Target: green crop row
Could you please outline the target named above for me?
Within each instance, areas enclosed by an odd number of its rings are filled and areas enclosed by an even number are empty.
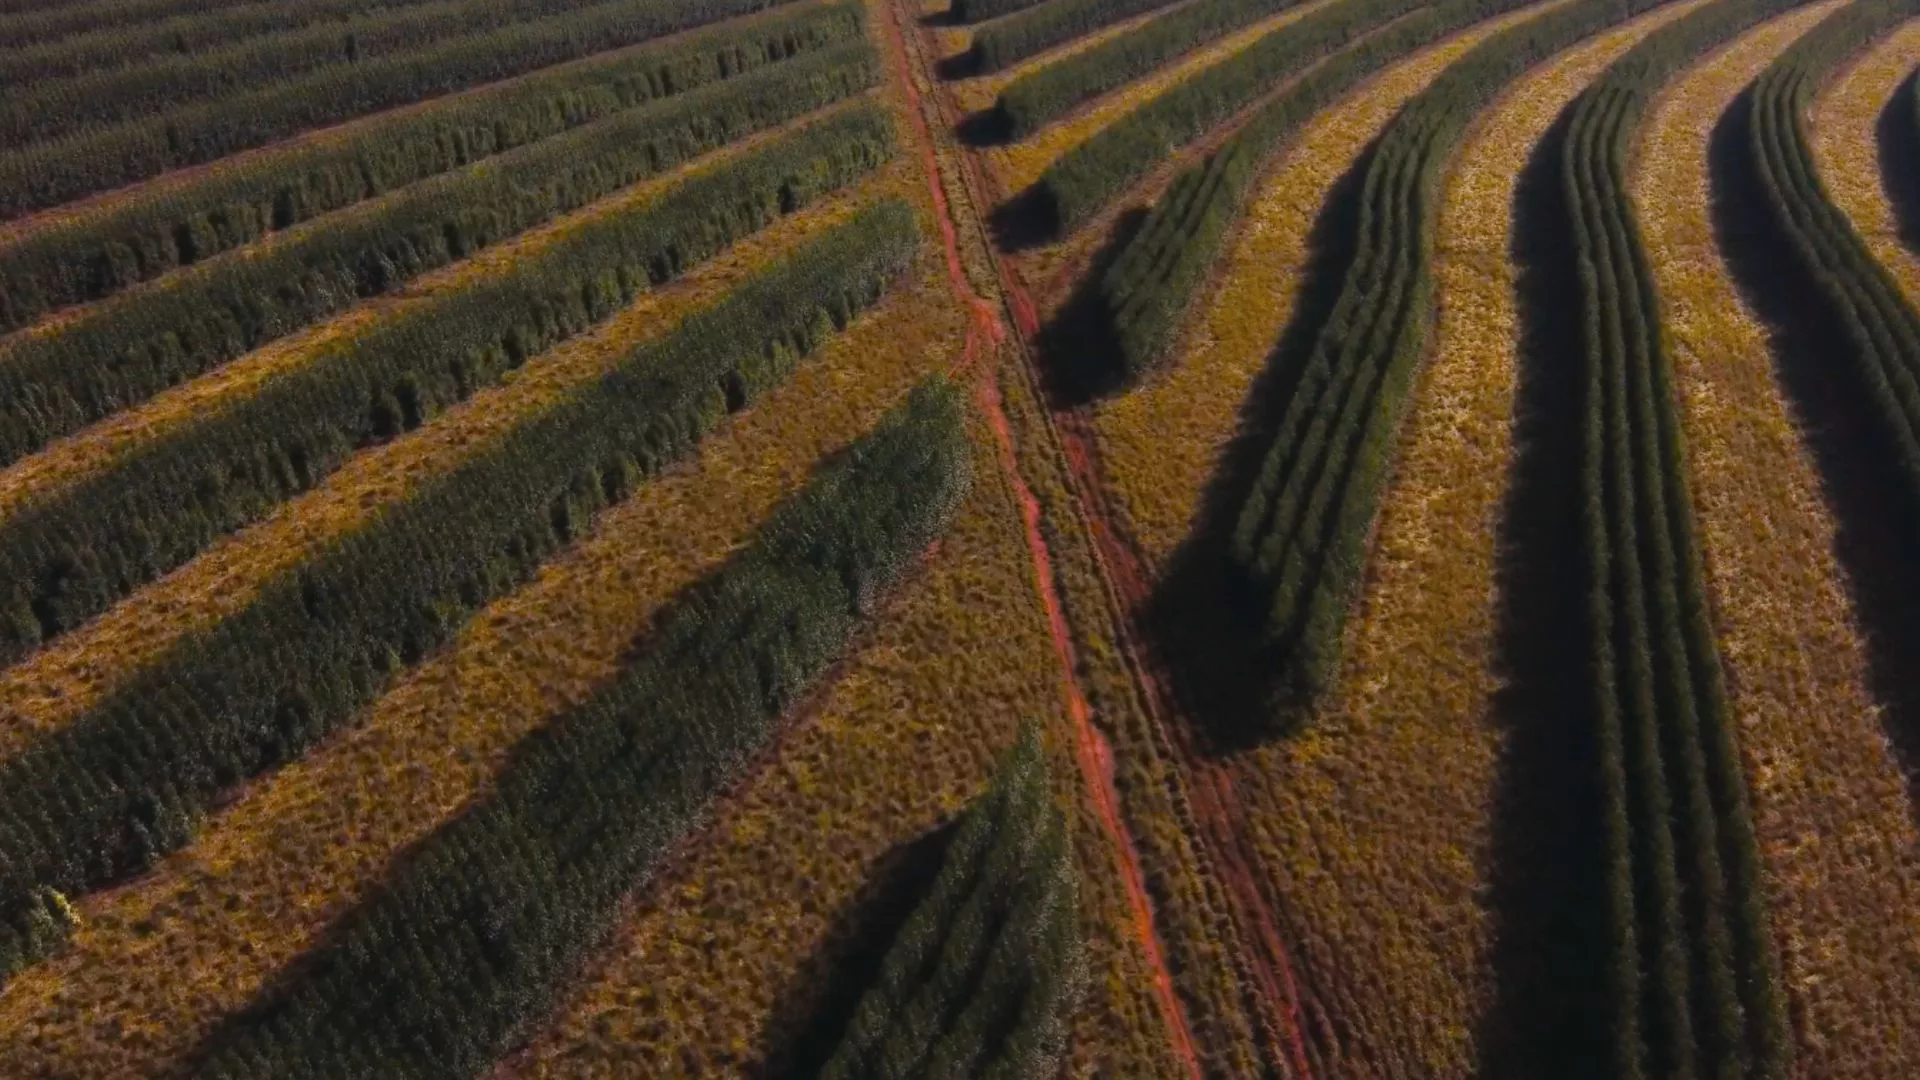
[[[0,247],[0,332],[25,326],[52,309],[107,297],[123,288],[256,240],[266,234],[606,117],[862,36],[862,10],[855,0],[842,1],[709,29],[683,39],[645,46],[451,98],[373,122],[353,140],[328,140],[287,152],[222,164],[186,184],[116,202],[112,209],[45,224]]]
[[[262,0],[67,0],[0,0],[0,48],[12,49],[71,36],[178,17],[195,15],[251,4],[260,4]],[[370,8],[379,0],[367,0],[359,7]]]
[[[919,902],[889,948],[875,980],[856,1007],[844,1038],[821,1073],[821,1080],[1037,1080],[1057,1074],[1070,1014],[1083,988],[1086,970],[1078,924],[1076,874],[1062,816],[1052,800],[1036,730],[1029,725],[1000,765],[988,791],[967,807],[928,894]]]
[[[1490,37],[1449,68],[1390,122],[1365,166],[1352,257],[1330,314],[1293,377],[1291,394],[1262,454],[1260,471],[1239,509],[1231,544],[1233,559],[1268,607],[1266,636],[1280,659],[1277,698],[1286,703],[1313,701],[1329,688],[1337,672],[1345,622],[1364,568],[1367,543],[1389,473],[1399,429],[1426,350],[1434,303],[1432,223],[1438,216],[1443,176],[1471,121],[1511,82],[1541,60],[1652,5],[1645,0],[1576,0]]]
[[[1759,854],[1707,603],[1670,357],[1660,324],[1660,303],[1627,181],[1637,132],[1662,86],[1684,67],[1742,31],[1805,0],[1718,0],[1655,32],[1623,57],[1570,106],[1559,162],[1579,271],[1579,319],[1583,343],[1581,493],[1593,718],[1599,729],[1598,807],[1605,852],[1611,959],[1603,976],[1611,1015],[1612,1075],[1628,1078],[1681,1075],[1777,1077],[1785,1075],[1790,1047],[1760,872]]]
[[[1100,28],[1173,3],[1179,0],[1051,0],[979,29],[974,33],[969,54],[971,65],[975,71],[995,71],[1053,47],[1083,36]]]
[[[253,391],[130,451],[103,471],[34,504],[0,524],[0,662],[17,659],[40,642],[70,629],[331,473],[357,450],[419,425],[431,414],[500,379],[507,371],[614,314],[641,291],[676,277],[737,239],[874,169],[894,152],[890,120],[879,106],[865,106],[798,131],[739,159],[694,177],[659,199],[622,213],[591,219],[506,270],[401,310]]]
[[[1300,126],[1375,73],[1413,51],[1473,23],[1523,5],[1530,0],[1446,0],[1398,18],[1329,57],[1260,107],[1218,151],[1178,175],[1096,285],[1102,309],[1116,351],[1110,383],[1120,387],[1138,380],[1167,359],[1199,291],[1219,259],[1228,234],[1267,163]],[[1413,7],[1402,0],[1348,0],[1332,10],[1361,29]],[[1332,41],[1348,40],[1355,31],[1334,32]]]
[[[587,529],[594,513],[691,451],[728,413],[778,383],[827,336],[877,299],[913,260],[919,239],[911,207],[894,201],[880,204],[751,278],[715,305],[682,321],[669,335],[634,346],[613,368],[474,452],[273,581],[232,616],[179,642],[74,721],[44,735],[0,767],[0,913],[32,908],[45,888],[71,894],[119,880],[186,842],[218,793],[302,754],[323,736],[349,722],[406,668],[449,641],[481,605],[526,581],[543,561]],[[640,700],[743,707],[748,687],[725,679],[694,683],[704,657],[697,641],[694,657],[672,668],[674,685]],[[722,637],[773,630],[751,619],[727,624]],[[824,536],[800,530],[805,555],[823,554]],[[826,633],[831,620],[797,619],[796,633]],[[720,733],[703,727],[692,747]]]
[[[323,26],[257,38],[194,54],[167,55],[115,70],[91,72],[65,78],[36,74],[26,74],[0,105],[0,149],[16,148],[155,114],[194,103],[218,101],[328,68],[430,51],[453,39],[482,34],[566,12],[577,6],[575,0],[435,0],[429,4],[376,13],[340,26]]]
[[[1264,36],[1246,49],[1199,72],[1104,129],[1054,161],[1037,183],[1050,224],[1065,233],[1097,213],[1107,202],[1174,153],[1235,116],[1293,76],[1363,34],[1421,7],[1421,0],[1343,0]],[[1486,0],[1482,8],[1512,7],[1530,0]]]
[[[744,14],[793,0],[613,0],[549,18],[450,40],[430,50],[320,71],[218,101],[198,103],[0,155],[0,211],[10,216],[149,178],[169,169],[206,162],[318,127],[441,95]]]
[[[50,333],[22,335],[0,347],[0,463],[9,463],[59,438],[356,303],[574,210],[701,153],[864,90],[879,79],[878,59],[862,39],[650,107],[621,113],[488,161],[411,186],[340,220],[319,220],[258,250],[243,250],[202,263],[147,288],[111,298]]]
[[[1186,53],[1302,2],[1298,0],[1195,0],[1104,43],[1016,79],[999,93],[995,106],[1004,127],[1015,139],[1027,137],[1081,103],[1139,78]]]
[[[942,533],[969,481],[963,399],[956,386],[937,380],[925,384],[774,512],[739,554],[675,601],[641,645],[646,651],[608,686],[521,741],[487,797],[432,834],[392,869],[385,887],[338,923],[306,976],[230,1030],[199,1073],[209,1079],[373,1075],[396,1078],[482,1075],[530,1024],[545,1019],[565,981],[609,935],[623,895],[645,884],[678,842],[703,822],[709,804],[775,738],[781,716],[844,654],[874,601],[903,578],[916,555]]]
[[[974,23],[1030,8],[1046,0],[952,0],[950,12],[953,21],[961,23]]]
[[[1760,181],[1771,228],[1787,242],[1818,299],[1836,317],[1842,338],[1832,343],[1838,362],[1834,370],[1860,402],[1875,436],[1901,481],[1895,509],[1915,535],[1920,535],[1920,316],[1887,269],[1876,260],[1847,216],[1834,203],[1819,179],[1812,151],[1808,114],[1819,87],[1841,61],[1920,10],[1915,0],[1855,0],[1819,24],[1778,59],[1752,86],[1746,134],[1747,166]]]

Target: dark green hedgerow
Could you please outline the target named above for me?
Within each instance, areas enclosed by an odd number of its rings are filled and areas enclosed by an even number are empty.
[[[1583,444],[1581,476],[1593,717],[1599,728],[1599,817],[1605,839],[1612,960],[1605,974],[1616,1059],[1610,1072],[1624,1078],[1682,1075],[1777,1077],[1786,1075],[1790,1046],[1749,804],[1709,613],[1687,479],[1684,446],[1654,280],[1627,181],[1637,133],[1660,88],[1688,64],[1748,28],[1805,0],[1718,0],[1655,32],[1611,67],[1570,106],[1561,164],[1578,265],[1583,354]]]
[[[298,329],[574,210],[716,147],[863,90],[878,81],[878,61],[867,42],[855,41],[645,109],[632,110],[402,190],[343,220],[318,220],[271,245],[207,261],[147,288],[114,297],[50,333],[21,335],[0,347],[0,464],[12,462],[57,438],[140,402]]]
[[[1836,316],[1843,340],[1834,343],[1840,364],[1835,366],[1874,427],[1874,435],[1902,481],[1896,511],[1912,536],[1920,536],[1920,316],[1887,269],[1877,261],[1845,214],[1835,204],[1820,181],[1813,156],[1808,114],[1819,88],[1844,59],[1920,11],[1917,0],[1855,0],[1825,20],[1778,59],[1751,87],[1745,164],[1759,180],[1769,214],[1766,224],[1787,242],[1822,303]]]
[[[54,308],[104,298],[126,287],[256,240],[269,233],[607,117],[860,37],[863,9],[853,0],[773,14],[634,49],[454,97],[373,122],[353,140],[330,140],[258,158],[222,164],[187,183],[119,201],[110,209],[36,227],[0,247],[0,332],[25,326]]]
[[[381,890],[340,921],[302,978],[227,1032],[197,1074],[210,1080],[336,1076],[441,1077],[481,1075],[529,1022],[545,1017],[569,974],[606,939],[623,895],[646,883],[673,847],[700,824],[710,803],[775,736],[781,718],[847,649],[865,617],[944,528],[969,482],[963,396],[952,383],[929,381],[774,512],[740,553],[675,601],[643,643],[644,653],[606,688],[519,743],[491,793],[403,857]],[[1031,933],[1051,929],[1070,893],[1055,887],[1034,909]],[[1057,825],[1049,836],[1064,856]]]
[[[1175,3],[1181,0],[1052,0],[977,29],[973,36],[969,56],[975,71],[999,70],[1030,56],[1128,18]]]
[[[965,23],[977,22],[1030,8],[1046,0],[952,0],[950,11],[952,19],[956,22]]]
[[[11,48],[124,26],[147,24],[171,17],[204,13],[255,3],[260,0],[57,0],[0,0],[0,48]]]
[[[1077,919],[1077,879],[1061,813],[1052,803],[1037,734],[1030,724],[998,769],[989,790],[967,808],[928,895],[917,906],[887,952],[875,982],[859,1002],[843,1040],[821,1073],[821,1080],[1036,1080],[1056,1074],[1071,1015],[1087,974]]]
[[[743,236],[876,168],[894,152],[890,121],[879,106],[865,106],[815,124],[690,180],[647,206],[588,222],[503,272],[402,310],[207,416],[134,450],[102,472],[0,523],[0,662],[18,658],[38,643],[73,627],[334,470],[358,449],[418,425],[438,409],[466,397],[523,362],[613,314],[639,292],[678,276]]]
[[[430,51],[451,39],[478,35],[562,13],[578,6],[576,0],[437,0],[431,3],[372,14],[339,26],[322,26],[233,43],[225,48],[184,55],[167,55],[114,70],[86,73],[66,78],[26,74],[0,104],[0,148],[16,148],[154,114],[192,103],[217,101],[324,69]]]
[[[1047,169],[1037,184],[1043,213],[1057,230],[1065,233],[1096,214],[1106,203],[1177,150],[1228,120],[1320,58],[1343,48],[1352,40],[1421,7],[1421,0],[1344,0],[1274,31],[1234,56],[1197,73],[1063,155]],[[1530,0],[1482,0],[1468,5],[1475,10],[1504,10]]]
[[[918,241],[913,212],[904,202],[878,204],[751,279],[665,336],[637,345],[612,368],[384,508],[365,525],[316,551],[215,627],[182,640],[74,721],[46,734],[0,767],[0,936],[49,889],[71,894],[122,879],[187,841],[210,800],[237,783],[292,759],[352,719],[404,669],[450,640],[475,610],[528,579],[545,559],[583,532],[595,512],[692,450],[727,413],[782,381],[803,356],[879,297],[913,260]],[[693,667],[676,666],[674,685],[640,699],[735,704],[748,685],[721,679],[695,684]],[[800,530],[802,550],[828,555],[827,536]],[[824,634],[833,623],[800,617],[791,632]],[[763,676],[787,678],[777,653]],[[843,584],[866,602],[858,576]],[[0,940],[0,951],[22,952],[18,942]]]
[[[1312,702],[1329,688],[1337,671],[1346,618],[1364,567],[1367,541],[1392,462],[1395,441],[1426,345],[1433,311],[1432,234],[1445,170],[1472,120],[1498,93],[1535,63],[1653,5],[1647,0],[1576,0],[1492,36],[1455,63],[1389,123],[1365,169],[1353,256],[1331,313],[1307,353],[1277,427],[1262,453],[1260,471],[1239,509],[1231,544],[1234,561],[1268,605],[1267,637],[1280,660],[1278,698],[1291,702]]]
[[[1135,382],[1165,360],[1200,289],[1222,254],[1223,243],[1269,159],[1301,125],[1370,76],[1409,53],[1470,24],[1522,5],[1529,0],[1446,0],[1396,20],[1325,60],[1255,111],[1243,128],[1207,159],[1179,174],[1097,284],[1099,300],[1117,350],[1112,383],[1120,387]],[[1396,0],[1347,0],[1336,9],[1350,19],[1378,22],[1410,7]]]
[[[314,128],[452,92],[771,7],[795,0],[613,0],[534,22],[454,39],[429,50],[321,71],[219,101],[199,103],[0,155],[0,214],[12,216],[151,177],[169,169],[206,162]]]

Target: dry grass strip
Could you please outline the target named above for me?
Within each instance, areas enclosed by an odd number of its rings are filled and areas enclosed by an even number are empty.
[[[1875,255],[1900,284],[1910,304],[1920,306],[1920,254],[1902,242],[1897,219],[1883,183],[1877,148],[1876,128],[1882,112],[1920,58],[1920,18],[1907,23],[1863,54],[1856,63],[1825,89],[1816,102],[1812,118],[1816,165],[1821,182]]]

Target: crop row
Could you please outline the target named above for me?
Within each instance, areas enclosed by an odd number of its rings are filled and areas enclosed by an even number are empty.
[[[639,209],[592,218],[497,275],[469,282],[398,310],[249,393],[129,451],[112,465],[0,522],[5,618],[0,620],[0,660],[16,660],[40,642],[70,629],[331,473],[357,450],[417,426],[433,413],[500,379],[507,371],[612,315],[641,291],[677,277],[730,243],[878,166],[893,154],[890,121],[882,108],[870,106],[828,119],[697,176]]]
[[[1116,366],[1105,378],[1112,385],[1132,383],[1166,360],[1183,322],[1222,253],[1227,234],[1273,154],[1301,125],[1370,76],[1414,50],[1476,22],[1521,6],[1525,0],[1445,0],[1396,20],[1328,58],[1253,113],[1245,125],[1209,158],[1181,172],[1157,201],[1140,228],[1131,235],[1097,286]],[[1355,20],[1376,21],[1408,8],[1398,0],[1347,0],[1336,10]],[[1345,36],[1335,32],[1329,40],[1337,43]]]
[[[1102,44],[1018,78],[999,93],[995,106],[1000,122],[1014,139],[1027,137],[1077,105],[1134,80],[1203,45],[1294,6],[1302,0],[1195,0]]]
[[[1037,733],[1030,724],[999,766],[989,788],[965,810],[931,887],[894,938],[874,981],[856,1007],[842,1041],[820,1074],[822,1080],[970,1080],[1036,1080],[1056,1074],[1072,1008],[1083,988],[1086,966],[1078,927],[1076,871],[1061,814],[1053,804]]]
[[[192,55],[166,56],[117,70],[89,73],[67,79],[30,74],[0,105],[0,149],[16,148],[151,115],[190,104],[222,100],[328,68],[377,60],[394,61],[442,47],[446,42],[541,20],[577,7],[572,0],[437,0],[429,4],[377,14],[344,28],[326,26],[237,43],[226,48]]]
[[[398,672],[448,641],[481,605],[524,582],[548,556],[582,532],[596,511],[688,452],[728,413],[782,380],[821,340],[875,300],[912,260],[919,241],[912,211],[905,203],[885,201],[754,276],[714,306],[683,321],[671,334],[633,347],[613,367],[385,508],[362,528],[330,542],[218,625],[181,641],[73,722],[41,737],[0,768],[0,912],[32,908],[42,887],[69,893],[114,882],[186,842],[210,799],[250,776],[299,757],[317,740],[351,720]],[[699,649],[673,666],[674,685],[642,700],[743,704],[740,684],[724,680],[691,694]],[[792,624],[823,635],[833,623],[817,613]],[[829,575],[868,603],[868,594],[836,573]],[[756,630],[751,620],[727,634]]]
[[[973,35],[969,55],[970,66],[976,71],[985,72],[1000,70],[1028,57],[1090,33],[1100,28],[1169,5],[1177,0],[1051,0],[979,29]]]
[[[201,1072],[208,1077],[373,1075],[397,1077],[480,1074],[530,1022],[545,1018],[564,979],[607,937],[621,896],[647,880],[677,842],[700,823],[710,802],[775,735],[780,718],[845,650],[874,605],[943,530],[968,483],[968,454],[959,389],[937,380],[924,385],[772,514],[740,553],[673,603],[644,643],[645,653],[595,696],[520,742],[489,796],[431,835],[393,870],[384,889],[337,925],[308,976],[230,1031]]]
[[[41,225],[0,248],[0,332],[25,326],[52,309],[100,298],[312,218],[634,108],[862,36],[860,5],[844,0],[715,28],[679,40],[654,44],[459,96],[371,122],[353,138],[322,140],[293,150],[223,163],[185,184],[115,202],[111,208]]]
[[[1648,255],[1636,221],[1628,180],[1636,133],[1660,87],[1685,65],[1748,28],[1805,0],[1718,0],[1659,30],[1614,65],[1570,107],[1560,165],[1579,267],[1583,428],[1580,483],[1593,718],[1599,733],[1598,776],[1612,955],[1605,978],[1617,1075],[1784,1075],[1789,1049],[1755,835],[1706,596],[1669,353]]]
[[[262,0],[0,0],[0,48],[10,48],[137,23],[205,13],[258,3]],[[371,7],[379,0],[366,0],[358,6]]]
[[[1778,59],[1752,86],[1745,135],[1745,166],[1760,180],[1770,228],[1786,240],[1814,297],[1834,315],[1842,337],[1835,344],[1849,393],[1855,396],[1899,484],[1895,512],[1912,535],[1920,535],[1920,317],[1891,274],[1878,261],[1818,179],[1807,114],[1823,81],[1842,60],[1920,11],[1915,0],[1855,0],[1819,24]]]
[[[952,0],[950,14],[951,20],[961,23],[973,23],[1020,11],[1044,2],[1046,0]]]
[[[629,111],[405,189],[338,220],[321,220],[266,245],[200,263],[151,287],[112,298],[46,333],[27,333],[0,347],[0,463],[10,463],[60,437],[370,297],[567,213],[708,150],[866,89],[878,80],[878,61],[865,41],[853,41],[649,108]]]
[[[161,56],[190,54],[229,47],[238,42],[270,34],[285,34],[328,22],[343,34],[352,32],[369,15],[427,2],[431,0],[311,0],[293,5],[268,1],[227,8],[195,9],[151,22],[128,17],[66,35],[39,30],[48,37],[34,38],[35,28],[20,26],[21,20],[0,20],[0,83],[70,77],[93,71],[125,67]]]
[[[1266,638],[1280,659],[1277,698],[1284,702],[1312,702],[1328,688],[1337,672],[1345,622],[1365,563],[1367,542],[1390,469],[1400,424],[1426,350],[1433,309],[1432,227],[1445,169],[1471,121],[1498,93],[1532,64],[1654,4],[1616,0],[1576,0],[1492,36],[1447,70],[1388,125],[1365,168],[1352,258],[1327,321],[1319,328],[1299,371],[1290,374],[1291,396],[1261,455],[1260,471],[1237,513],[1230,549],[1236,565],[1261,596],[1267,611]]]
[[[1175,151],[1222,124],[1291,77],[1358,36],[1420,8],[1419,0],[1344,0],[1270,33],[1230,58],[1209,67],[1132,112],[1059,158],[1037,182],[1050,222],[1063,233],[1091,217],[1112,198]],[[1516,6],[1528,0],[1492,0],[1480,6]]]
[[[145,179],[172,168],[201,163],[318,127],[741,15],[793,0],[615,0],[550,18],[450,40],[429,50],[311,73],[230,98],[194,104],[23,149],[0,158],[0,205],[10,216]]]

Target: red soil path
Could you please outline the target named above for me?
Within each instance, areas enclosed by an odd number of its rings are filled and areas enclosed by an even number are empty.
[[[1040,506],[1019,472],[1010,426],[1001,402],[994,366],[984,360],[994,355],[1007,334],[994,306],[974,291],[966,276],[959,252],[957,231],[939,174],[937,154],[906,49],[898,0],[887,0],[889,18],[882,21],[891,65],[908,101],[916,142],[939,219],[952,291],[974,314],[959,370],[973,369],[976,397],[997,441],[999,464],[1020,505],[1038,596],[1047,614],[1051,638],[1061,667],[1063,699],[1076,730],[1076,758],[1096,811],[1118,855],[1136,935],[1153,971],[1154,992],[1176,1054],[1195,1080],[1202,1080],[1203,1074],[1186,1017],[1174,993],[1172,982],[1154,927],[1152,910],[1136,848],[1119,814],[1111,750],[1092,720],[1092,711],[1078,680],[1071,636],[1058,597],[1049,549],[1040,529]],[[1025,307],[1026,320],[1033,316],[1030,305]]]

